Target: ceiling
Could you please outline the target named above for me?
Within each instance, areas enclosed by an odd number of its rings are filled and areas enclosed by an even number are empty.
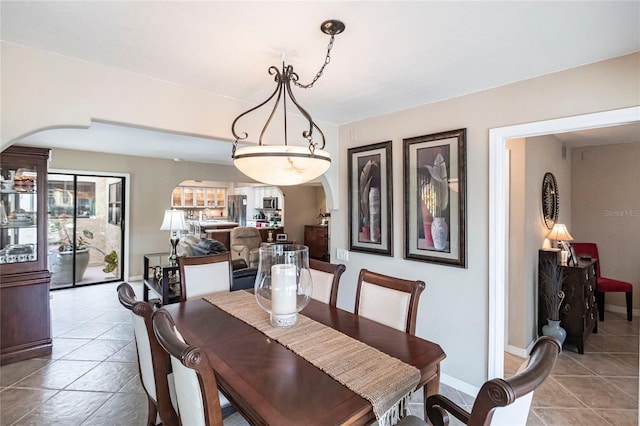
[[[337,18],[347,25],[344,33],[336,36],[331,61],[312,90],[295,90],[297,99],[315,119],[337,125],[479,91],[639,51],[640,47],[640,1],[541,2],[361,1],[257,1],[110,1],[106,2],[0,1],[1,40],[204,90],[257,105],[269,95],[275,86],[266,69],[284,60],[295,67],[302,83],[309,83],[323,62],[329,38],[318,29],[324,19]],[[99,151],[147,156],[151,143],[157,157],[210,162],[230,163],[230,143],[95,122],[89,130],[73,129],[47,130],[26,138],[22,143],[52,147],[68,147],[90,137]],[[199,155],[190,159],[184,149],[187,143]],[[574,135],[562,135],[566,144]],[[202,152],[211,152],[210,156],[203,159]],[[231,134],[219,138],[231,139]]]

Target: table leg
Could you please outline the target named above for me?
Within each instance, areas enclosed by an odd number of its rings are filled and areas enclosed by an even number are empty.
[[[149,290],[146,284],[143,281],[143,300],[146,302],[150,301],[149,300],[149,296],[148,298],[149,292]]]
[[[435,377],[430,381],[425,384],[423,388],[424,413],[424,418],[427,423],[431,424],[428,419],[426,407],[427,407],[426,403],[428,396],[435,395],[439,393],[440,376],[440,366],[438,365],[437,369],[437,373]]]

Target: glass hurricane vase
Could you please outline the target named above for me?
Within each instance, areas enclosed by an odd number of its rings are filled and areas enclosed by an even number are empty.
[[[310,300],[312,292],[312,281],[309,269],[309,251],[307,246],[290,244],[271,244],[259,248],[259,265],[254,288],[256,300],[259,306],[269,313],[271,325],[275,327],[289,327],[295,325],[297,321],[297,314],[307,306]]]

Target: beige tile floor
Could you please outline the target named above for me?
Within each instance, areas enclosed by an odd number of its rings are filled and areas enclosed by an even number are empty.
[[[592,334],[585,343],[585,353],[581,355],[574,351],[566,349],[561,353],[552,374],[535,392],[527,425],[531,426],[582,425],[612,425],[617,426],[638,425],[638,417],[639,319],[635,317],[632,322],[628,322],[625,315],[605,311],[605,320],[598,323],[598,334]]]
[[[117,282],[101,285],[51,292],[53,352],[49,357],[29,360],[0,367],[0,426],[19,425],[109,425],[130,426],[144,425],[147,411],[147,400],[140,383],[129,313],[117,301],[116,292]],[[568,351],[562,353],[552,375],[535,394],[528,425],[637,425],[638,385],[638,320],[628,323],[623,316],[607,312],[605,322],[600,323],[600,333],[589,338],[583,355]],[[472,407],[473,398],[442,383],[440,392],[468,410]],[[414,414],[422,415],[421,392],[417,392],[410,408]],[[506,371],[521,362],[512,357],[506,357]],[[141,283],[133,286],[140,297]],[[235,420],[233,425],[247,424],[240,420]]]

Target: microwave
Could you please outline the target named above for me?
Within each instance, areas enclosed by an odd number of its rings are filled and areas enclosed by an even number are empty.
[[[276,197],[264,197],[263,200],[263,209],[267,209],[276,210],[278,209],[278,198]]]

